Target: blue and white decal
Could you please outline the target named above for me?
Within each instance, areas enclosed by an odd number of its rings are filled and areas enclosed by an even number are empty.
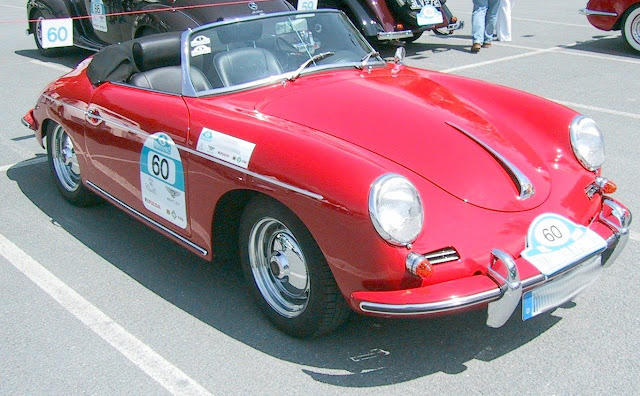
[[[528,229],[526,248],[521,254],[523,258],[529,261],[544,275],[553,275],[564,268],[585,258],[595,253],[606,249],[606,241],[595,232],[564,217],[553,213],[547,213],[537,216]]]
[[[142,197],[145,208],[157,215],[183,229],[187,228],[184,172],[179,151],[170,136],[160,132],[149,136],[144,143],[140,159],[140,173]]]

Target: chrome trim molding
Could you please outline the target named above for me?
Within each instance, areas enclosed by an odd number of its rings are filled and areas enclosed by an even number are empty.
[[[456,261],[460,259],[458,252],[453,248],[450,247],[426,253],[421,256],[425,257],[433,265],[454,261]]]
[[[404,305],[394,304],[385,304],[369,302],[360,302],[360,309],[364,312],[375,313],[389,315],[418,315],[428,313],[433,313],[449,311],[473,306],[495,300],[501,296],[500,288],[495,289],[464,297],[460,297],[449,300],[430,303],[418,304],[408,304]]]
[[[578,10],[579,13],[585,15],[608,16],[617,17],[618,15],[617,13],[613,12],[609,12],[592,10],[584,8]]]
[[[204,257],[208,254],[207,250],[194,243],[147,216],[128,205],[110,194],[92,182],[87,179],[87,184],[113,202],[117,204],[128,211],[134,214],[143,220],[160,229],[171,235],[182,242],[190,246],[200,252]]]
[[[376,37],[380,40],[393,40],[405,38],[410,38],[414,36],[414,35],[411,30],[403,30],[405,31],[383,32],[379,32]]]
[[[277,180],[271,177],[266,176],[218,159],[187,147],[176,144],[176,147],[180,150],[202,158],[250,176],[262,181],[320,201],[324,200],[324,196],[291,185]],[[62,101],[43,95],[45,97],[60,104],[69,106],[83,112],[85,116],[103,122],[111,124],[138,135],[144,139],[150,136],[150,134],[141,130],[134,129],[130,127],[112,120],[105,119],[104,117],[90,113],[91,110],[78,108]]]
[[[501,165],[512,179],[518,190],[519,193],[518,200],[524,200],[529,198],[535,194],[535,189],[533,185],[523,172],[522,172],[503,156],[494,149],[470,133],[459,127],[449,122],[444,123],[461,132],[479,145],[495,158]]]

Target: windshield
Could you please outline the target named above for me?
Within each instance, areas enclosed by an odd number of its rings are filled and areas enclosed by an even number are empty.
[[[292,80],[303,74],[314,70],[341,67],[361,67],[363,60],[374,51],[342,13],[330,10],[324,10],[311,13],[268,14],[261,17],[227,23],[211,24],[195,30],[188,35],[188,63],[191,81],[197,94],[227,90],[240,89],[280,79]],[[383,60],[375,54],[369,58],[367,65],[382,64]]]

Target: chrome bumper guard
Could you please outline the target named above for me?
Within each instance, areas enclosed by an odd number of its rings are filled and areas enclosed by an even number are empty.
[[[617,17],[617,14],[614,12],[609,12],[601,11],[591,10],[584,8],[578,10],[580,14],[587,15],[587,16],[591,15],[602,16],[608,16]]]
[[[402,30],[404,31],[384,32],[379,32],[377,35],[378,40],[396,40],[413,37],[413,32],[410,30]]]
[[[360,308],[365,312],[392,315],[418,315],[460,310],[464,308],[488,303],[487,325],[495,328],[503,326],[513,314],[521,300],[524,290],[535,290],[546,297],[545,306],[540,312],[552,309],[568,301],[597,278],[603,267],[608,267],[618,256],[626,244],[629,234],[629,226],[633,217],[628,210],[616,202],[604,197],[600,216],[594,223],[605,224],[613,233],[607,240],[607,248],[588,257],[559,273],[549,276],[541,274],[522,280],[519,275],[515,260],[510,254],[497,249],[492,250],[493,261],[489,267],[487,275],[497,284],[498,288],[484,291],[480,293],[450,300],[422,304],[396,305],[367,302],[360,302]]]

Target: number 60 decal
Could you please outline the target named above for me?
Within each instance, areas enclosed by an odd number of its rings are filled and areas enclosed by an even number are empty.
[[[41,44],[43,48],[51,48],[73,46],[73,24],[70,18],[65,19],[44,19],[40,20],[41,28]]]

